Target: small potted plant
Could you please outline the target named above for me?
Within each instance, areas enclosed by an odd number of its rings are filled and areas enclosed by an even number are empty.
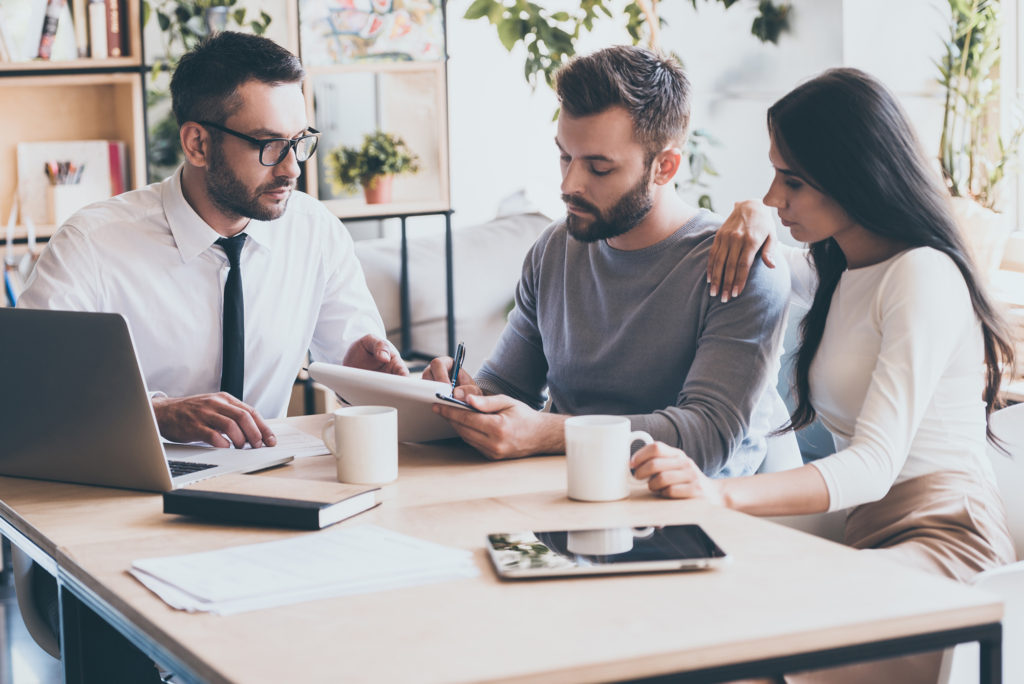
[[[329,152],[327,159],[330,181],[337,192],[353,192],[362,185],[367,204],[390,202],[392,181],[395,175],[419,172],[419,158],[408,147],[403,139],[393,134],[379,131],[369,134],[365,134],[360,148],[341,146]]]

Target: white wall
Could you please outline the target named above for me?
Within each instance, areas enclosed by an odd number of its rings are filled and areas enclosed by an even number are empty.
[[[793,0],[792,29],[781,37],[778,45],[762,44],[748,32],[757,6],[753,0],[743,0],[727,11],[719,3],[699,3],[697,12],[686,2],[661,2],[667,26],[662,35],[663,48],[681,56],[694,85],[693,123],[722,140],[722,147],[712,149],[712,160],[722,176],[709,183],[716,210],[727,211],[735,200],[762,195],[770,179],[764,118],[767,107],[796,84],[831,66],[850,65],[869,70],[897,91],[917,126],[927,151],[937,150],[941,110],[934,60],[941,54],[946,0]],[[553,142],[555,99],[545,85],[532,92],[522,76],[522,49],[507,54],[489,23],[461,19],[471,0],[453,0],[448,3],[449,71],[449,98],[451,129],[452,195],[456,225],[469,225],[491,218],[501,198],[521,187],[549,216],[561,215],[558,162]],[[600,32],[583,43],[585,52],[628,39],[610,19],[602,24]]]
[[[796,84],[827,68],[842,65],[858,66],[875,74],[897,91],[915,122],[927,150],[937,150],[941,112],[934,60],[940,55],[947,8],[946,0],[789,0],[793,6],[790,31],[782,35],[778,45],[762,44],[749,32],[757,1],[742,0],[726,11],[718,2],[699,2],[697,11],[687,2],[669,0],[659,3],[668,27],[662,31],[662,48],[680,55],[694,85],[693,126],[705,128],[723,143],[709,151],[721,177],[708,179],[711,195],[717,211],[727,211],[735,200],[763,195],[770,178],[764,118],[767,107]],[[449,61],[449,105],[452,196],[455,226],[473,225],[492,218],[502,198],[524,188],[530,200],[551,217],[564,212],[559,196],[559,168],[554,145],[556,100],[543,83],[533,92],[523,78],[523,48],[507,53],[488,21],[462,19],[472,0],[449,0],[447,6]],[[600,20],[594,33],[580,41],[583,53],[628,40],[623,20]],[[252,11],[263,7],[283,20],[271,23],[269,36],[287,45],[286,0],[242,0]],[[568,0],[543,0],[544,7],[570,10],[579,4]],[[160,45],[153,20],[146,37],[149,45]]]

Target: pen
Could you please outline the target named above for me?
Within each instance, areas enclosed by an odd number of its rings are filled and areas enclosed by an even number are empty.
[[[457,346],[454,358],[451,374],[451,393],[453,394],[457,385],[459,373],[463,364],[465,353],[465,347],[464,342],[460,341]]]

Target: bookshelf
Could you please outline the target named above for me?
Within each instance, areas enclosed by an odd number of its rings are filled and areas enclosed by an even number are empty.
[[[322,201],[329,210],[345,222],[398,219],[401,232],[400,292],[401,326],[400,352],[405,360],[434,358],[441,350],[416,351],[411,346],[410,282],[408,260],[407,223],[409,218],[435,216],[444,220],[448,355],[454,354],[455,346],[453,276],[447,96],[447,52],[445,2],[437,0],[415,5],[398,0],[381,9],[360,8],[342,0],[300,0],[289,5],[289,26],[294,28],[293,38],[308,74],[304,90],[311,125],[321,132],[319,152],[304,169],[306,192]],[[391,202],[367,204],[361,191],[339,194],[330,182],[327,161],[331,150],[341,145],[358,147],[364,135],[379,131],[399,135],[419,159],[419,173],[395,177]]]
[[[145,184],[146,158],[144,111],[145,90],[142,51],[140,4],[137,0],[128,0],[124,5],[127,55],[121,57],[87,58],[54,61],[44,60],[0,62],[0,159],[0,226],[5,226],[18,185],[17,172],[17,143],[24,142],[91,140],[120,140],[126,144],[128,168],[128,187],[134,188]],[[36,235],[45,239],[57,226],[36,223]],[[14,236],[19,239],[26,237],[25,227],[20,221]],[[0,244],[6,239],[0,233]]]
[[[307,192],[323,201],[340,218],[357,219],[385,215],[417,215],[450,211],[447,112],[447,83],[443,4],[436,0],[433,5],[441,20],[440,45],[429,58],[391,61],[374,57],[327,64],[313,56],[308,29],[301,24],[304,8],[321,5],[343,7],[345,3],[292,0],[276,7],[275,20],[285,24],[287,35],[276,38],[300,54],[307,63],[306,101],[313,125],[323,132],[320,152],[305,169]],[[124,0],[127,55],[120,57],[0,62],[0,125],[5,133],[0,141],[0,225],[5,225],[17,186],[17,142],[104,139],[125,141],[128,149],[130,188],[138,188],[147,182],[146,94],[149,87],[139,0]],[[378,129],[399,133],[420,158],[420,173],[396,178],[393,202],[369,205],[358,195],[337,194],[331,188],[324,165],[328,151],[339,144],[357,144],[363,134]],[[44,238],[56,228],[37,223],[37,235]],[[15,237],[24,237],[25,229],[20,224]]]

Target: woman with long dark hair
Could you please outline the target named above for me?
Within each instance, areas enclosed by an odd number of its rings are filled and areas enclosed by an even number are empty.
[[[1013,364],[1013,347],[962,242],[949,206],[948,193],[920,149],[915,134],[894,96],[870,75],[847,68],[831,70],[797,87],[770,108],[767,118],[775,176],[764,199],[807,250],[786,250],[796,296],[811,302],[802,324],[794,381],[797,406],[783,432],[802,428],[818,417],[834,436],[838,452],[794,470],[722,480],[707,479],[683,452],[657,443],[638,451],[633,461],[637,477],[648,478],[651,490],[670,498],[703,497],[755,515],[788,515],[847,509],[846,542],[963,581],[988,568],[1014,561],[1014,550],[986,451],[987,417],[995,405],[1003,367]],[[765,236],[753,239],[724,229],[718,240],[716,279],[724,263],[750,262]]]

